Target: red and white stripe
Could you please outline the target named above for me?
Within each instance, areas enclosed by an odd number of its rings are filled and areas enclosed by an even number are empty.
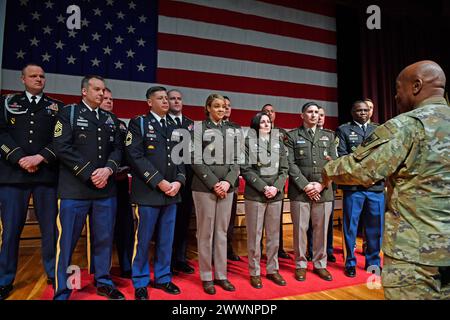
[[[178,1],[161,1],[159,6],[158,39],[158,61],[157,76],[158,82],[170,88],[177,87],[183,92],[185,105],[199,108],[185,108],[185,113],[196,119],[202,119],[204,102],[210,93],[216,92],[229,96],[232,102],[233,109],[231,119],[241,125],[248,126],[251,118],[265,103],[271,103],[277,110],[277,126],[289,128],[296,127],[300,123],[299,110],[305,102],[313,100],[325,107],[327,114],[327,127],[335,127],[337,122],[336,25],[332,1],[323,1],[314,4],[310,1],[269,0],[263,1],[203,0],[180,0]]]
[[[326,126],[333,129],[338,125],[337,91],[336,28],[334,6],[331,0],[302,1],[290,0],[237,1],[233,0],[183,0],[175,1],[161,0],[159,4],[157,83],[170,89],[177,88],[183,93],[184,113],[195,120],[204,119],[204,103],[210,93],[219,93],[230,97],[233,109],[231,120],[248,127],[251,117],[266,103],[273,104],[277,112],[276,126],[287,128],[297,127],[300,122],[299,110],[305,102],[312,100],[323,106],[327,114]],[[144,93],[153,84],[107,79],[107,86],[112,89],[115,102],[115,112],[121,119],[128,119],[148,111]],[[81,77],[47,73],[46,93],[67,103],[79,102]],[[19,71],[3,70],[3,92],[23,90]]]

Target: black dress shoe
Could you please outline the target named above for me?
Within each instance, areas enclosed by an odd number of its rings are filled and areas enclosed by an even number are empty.
[[[227,254],[227,259],[233,261],[240,261],[240,257],[233,252],[231,252]]]
[[[297,268],[295,271],[294,276],[297,281],[304,281],[306,280],[306,276],[307,270],[306,268]]]
[[[354,267],[345,267],[344,272],[344,273],[347,277],[351,277],[352,278],[356,276],[356,268]]]
[[[166,292],[167,293],[175,295],[180,294],[180,289],[172,282],[167,282],[165,283],[153,283],[152,286],[157,289],[160,289]]]
[[[121,275],[122,278],[131,279],[132,276],[131,271],[123,271],[122,270]]]
[[[331,262],[335,263],[333,262],[336,262],[337,259],[336,258],[333,254],[329,254],[331,255],[327,255],[327,261]]]
[[[216,284],[223,288],[224,290],[229,291],[235,291],[235,289],[234,285],[229,282],[229,280],[225,279],[221,280],[214,280],[214,284]]]
[[[261,277],[259,276],[250,276],[250,282],[251,286],[257,289],[259,289],[263,287]]]
[[[0,300],[2,300],[6,299],[9,295],[13,288],[13,286],[11,283],[10,285],[4,286],[0,286]]]
[[[125,300],[125,298],[123,294],[118,290],[115,288],[111,286],[103,285],[104,286],[97,287],[97,294],[101,296],[107,297],[110,300]]]
[[[281,250],[278,251],[278,257],[281,258],[286,259],[290,259],[290,257],[285,251],[281,249]]]
[[[188,264],[189,263],[183,262],[179,262],[175,264],[173,268],[176,271],[181,272],[187,274],[193,274],[195,270],[195,269]]]
[[[286,286],[286,282],[282,276],[276,271],[275,273],[269,274],[266,275],[266,278],[272,281],[276,284],[280,286]]]
[[[213,281],[202,281],[202,285],[205,293],[209,294],[210,295],[214,295],[216,292]]]
[[[326,268],[314,268],[313,271],[313,273],[317,274],[321,279],[328,281],[332,281],[332,276],[328,271]]]
[[[148,292],[146,287],[135,288],[135,300],[148,300],[149,298]]]

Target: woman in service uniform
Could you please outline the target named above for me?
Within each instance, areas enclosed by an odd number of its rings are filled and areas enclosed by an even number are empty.
[[[272,124],[268,114],[259,111],[251,121],[250,130],[245,143],[245,164],[241,166],[242,175],[246,181],[245,192],[245,209],[247,233],[247,240],[250,280],[251,285],[255,288],[263,288],[260,273],[261,248],[260,244],[264,226],[266,231],[266,250],[267,256],[266,277],[278,285],[285,286],[286,282],[279,273],[278,254],[279,245],[280,217],[285,182],[288,174],[288,163],[285,149],[278,130],[272,131]]]
[[[239,174],[238,155],[234,155],[231,160],[225,158],[233,153],[235,143],[226,143],[227,136],[234,138],[234,129],[222,121],[225,110],[225,102],[223,96],[216,94],[212,94],[207,98],[205,109],[207,119],[201,122],[201,128],[199,122],[195,122],[193,137],[193,159],[192,168],[194,172],[192,187],[197,223],[197,239],[198,243],[200,276],[204,290],[208,294],[215,294],[215,283],[227,291],[234,291],[235,287],[227,280],[227,230],[230,219],[233,196],[233,187]],[[212,260],[214,260],[214,278],[213,280]]]

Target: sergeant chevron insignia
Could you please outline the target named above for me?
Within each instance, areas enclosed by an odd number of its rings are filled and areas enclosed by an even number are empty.
[[[55,138],[60,137],[62,134],[62,123],[58,120],[56,124],[55,123],[54,136]]]
[[[132,141],[132,134],[130,130],[127,134],[125,144],[127,146],[131,145]]]

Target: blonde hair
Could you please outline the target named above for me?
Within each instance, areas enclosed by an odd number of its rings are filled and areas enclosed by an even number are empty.
[[[206,116],[209,116],[209,112],[207,108],[209,106],[211,106],[211,104],[215,99],[219,99],[223,100],[225,99],[222,95],[215,93],[213,93],[208,96],[205,103],[205,112]]]

